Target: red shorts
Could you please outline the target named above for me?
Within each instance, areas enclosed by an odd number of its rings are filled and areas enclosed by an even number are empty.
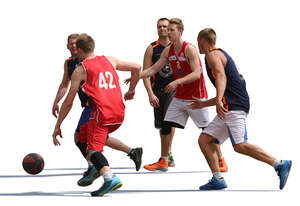
[[[116,130],[122,125],[120,124],[106,126],[100,125],[95,119],[91,119],[87,124],[87,151],[91,150],[103,152],[103,148],[107,139],[108,134],[111,133]]]

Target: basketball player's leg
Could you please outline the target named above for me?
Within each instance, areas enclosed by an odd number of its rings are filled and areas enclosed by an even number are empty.
[[[121,151],[127,154],[134,163],[136,168],[136,171],[139,171],[140,167],[141,167],[143,150],[142,147],[132,148],[128,146],[120,140],[116,138],[112,137],[108,137],[106,142],[105,145],[115,150]]]
[[[279,189],[283,189],[287,180],[290,170],[292,162],[289,160],[280,160],[275,158],[267,153],[261,148],[255,145],[251,144],[247,142],[247,132],[245,120],[247,115],[243,112],[237,111],[230,114],[227,121],[228,129],[228,133],[232,143],[233,147],[236,152],[241,154],[246,155],[260,161],[273,166],[278,175],[280,179],[280,184]],[[241,123],[241,118],[243,120]]]
[[[188,118],[188,114],[187,113],[183,111],[181,102],[177,98],[173,98],[168,108],[163,121],[160,121],[160,125],[161,129],[160,128],[161,142],[161,157],[158,162],[157,162],[153,164],[145,165],[144,168],[151,171],[157,170],[166,171],[168,170],[168,157],[169,149],[173,139],[174,131],[175,130],[171,128],[174,127],[184,128]],[[162,110],[162,112],[160,112],[160,116],[161,114],[160,120],[162,120],[164,111]]]
[[[208,127],[203,130],[198,140],[199,146],[210,168],[213,175],[212,179],[208,183],[204,185],[199,188],[201,190],[214,190],[223,189],[227,187],[227,186],[224,179],[221,174],[220,170],[219,161],[216,144],[220,144],[222,143],[228,138],[225,122],[220,119],[219,119],[217,115],[212,122],[208,125]]]
[[[206,108],[201,109],[193,110],[187,107],[187,110],[191,118],[194,122],[197,127],[199,128],[203,128],[203,129],[207,127],[209,122],[209,118],[208,109]],[[221,151],[220,146],[219,144],[213,144],[214,147],[218,157],[218,162],[220,170],[220,172],[227,172],[228,170],[228,168],[224,158]],[[186,103],[187,105],[190,103]]]
[[[113,174],[109,166],[108,162],[106,158],[103,154],[103,148],[105,144],[110,128],[101,126],[94,120],[90,120],[88,123],[88,127],[87,148],[87,159],[91,161],[97,170],[104,179],[104,184],[97,190],[91,193],[92,196],[102,196],[107,193],[111,191],[115,190],[122,186],[122,184],[120,180]]]

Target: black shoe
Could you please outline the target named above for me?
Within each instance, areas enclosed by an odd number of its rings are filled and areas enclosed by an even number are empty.
[[[143,149],[141,148],[135,148],[131,150],[128,155],[130,158],[131,159],[134,161],[136,167],[136,171],[139,171],[140,168],[142,163],[142,159]]]

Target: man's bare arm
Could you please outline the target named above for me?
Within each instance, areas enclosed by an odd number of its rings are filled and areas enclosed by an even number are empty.
[[[67,95],[62,105],[57,121],[56,126],[60,127],[61,124],[65,118],[68,114],[72,107],[74,99],[82,81],[84,81],[85,77],[85,72],[82,66],[78,66],[75,70],[72,75],[71,84],[71,86]]]
[[[148,78],[153,75],[155,74],[163,68],[168,62],[168,54],[170,46],[167,46],[163,51],[160,57],[160,58],[155,64],[148,68],[144,68],[146,69],[141,73],[140,74],[140,78]]]
[[[64,70],[63,77],[57,92],[54,102],[53,101],[52,113],[56,118],[57,116],[58,111],[59,113],[59,108],[58,104],[59,102],[63,97],[66,93],[69,85],[69,80],[68,73],[67,62],[65,62],[64,65]]]

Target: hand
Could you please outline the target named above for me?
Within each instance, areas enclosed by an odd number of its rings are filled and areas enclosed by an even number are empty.
[[[193,96],[192,95],[193,100],[190,100],[188,101],[192,103],[189,105],[188,106],[189,108],[194,109],[201,109],[205,107],[205,106],[204,102],[206,101],[201,101],[201,100]]]
[[[227,111],[224,107],[223,104],[224,103],[220,100],[216,100],[216,111],[219,118],[223,120],[224,119],[225,119]]]
[[[56,126],[53,133],[52,138],[53,136],[53,143],[56,147],[57,146],[61,145],[59,141],[57,139],[57,135],[59,135],[62,139],[63,137],[62,136],[60,127],[58,127]]]
[[[157,98],[158,97],[153,94],[152,93],[149,97],[149,99],[150,105],[156,108],[160,107],[159,106],[159,99]]]
[[[130,77],[126,79],[125,78],[124,82],[127,86],[128,82],[129,84],[131,80],[131,77]]]
[[[165,88],[165,92],[167,93],[171,93],[177,88],[179,84],[177,80],[175,80],[173,81],[166,86]]]
[[[53,116],[57,118],[57,114],[59,113],[59,105],[56,103],[54,103],[52,108],[52,112]]]
[[[135,92],[134,90],[130,91],[129,91],[125,93],[124,97],[125,101],[130,100],[132,100],[134,98]]]

